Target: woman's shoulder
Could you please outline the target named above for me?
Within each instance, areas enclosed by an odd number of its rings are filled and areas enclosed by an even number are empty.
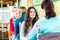
[[[46,19],[44,18],[39,18],[36,23],[40,23]]]
[[[57,17],[54,17],[55,20],[60,21],[60,16],[55,16]]]
[[[58,19],[60,19],[60,16],[57,16]]]
[[[56,20],[60,22],[60,16],[56,16]]]
[[[39,26],[42,22],[43,19],[39,18],[34,25],[34,27]]]

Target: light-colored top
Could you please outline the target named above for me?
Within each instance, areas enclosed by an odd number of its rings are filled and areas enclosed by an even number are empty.
[[[60,17],[57,16],[49,19],[43,18],[44,19],[39,19],[35,24],[29,34],[31,34],[30,38],[28,39],[32,39],[36,38],[37,34],[37,32],[36,28],[39,27],[40,29],[40,34],[50,33],[55,32],[60,32]]]
[[[26,22],[23,22],[20,27],[20,39],[27,40],[28,40],[28,39],[30,35],[31,34],[28,34],[31,30],[33,28],[29,27],[28,32],[25,37],[24,34],[24,23]]]

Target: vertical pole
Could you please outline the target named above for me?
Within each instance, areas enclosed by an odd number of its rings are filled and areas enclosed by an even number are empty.
[[[33,6],[33,0],[27,0],[28,2],[28,7]]]

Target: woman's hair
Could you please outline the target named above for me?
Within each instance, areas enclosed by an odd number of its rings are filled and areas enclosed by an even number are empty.
[[[45,9],[46,14],[46,18],[48,18],[48,19],[52,17],[55,17],[56,15],[54,8],[54,5],[52,1],[50,0],[44,0],[41,5],[41,8],[44,9]]]
[[[39,19],[38,14],[35,8],[33,7],[29,7],[27,10],[27,14],[25,19],[24,28],[24,35],[25,37],[28,32],[28,30],[31,25],[32,22],[32,27],[33,27],[33,26],[38,19],[38,17]],[[30,13],[29,15],[31,9],[34,9],[36,14],[35,18],[33,20],[31,23]]]

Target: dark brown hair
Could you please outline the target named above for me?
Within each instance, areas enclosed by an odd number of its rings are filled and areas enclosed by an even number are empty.
[[[26,7],[22,6],[21,5],[20,9],[26,9]]]
[[[41,5],[41,8],[44,9],[45,9],[46,14],[46,18],[48,18],[48,19],[52,17],[55,17],[56,15],[54,8],[54,5],[52,1],[50,0],[44,0]]]
[[[18,8],[14,6],[12,10],[13,12],[13,9]]]
[[[33,26],[38,19],[38,17],[39,19],[38,14],[35,8],[33,7],[29,7],[27,10],[27,14],[25,19],[24,30],[24,35],[25,37],[28,32],[28,30],[31,25],[30,24],[32,23],[32,28]],[[31,19],[29,15],[31,9],[34,9],[36,14],[36,15],[32,22],[31,21]]]

